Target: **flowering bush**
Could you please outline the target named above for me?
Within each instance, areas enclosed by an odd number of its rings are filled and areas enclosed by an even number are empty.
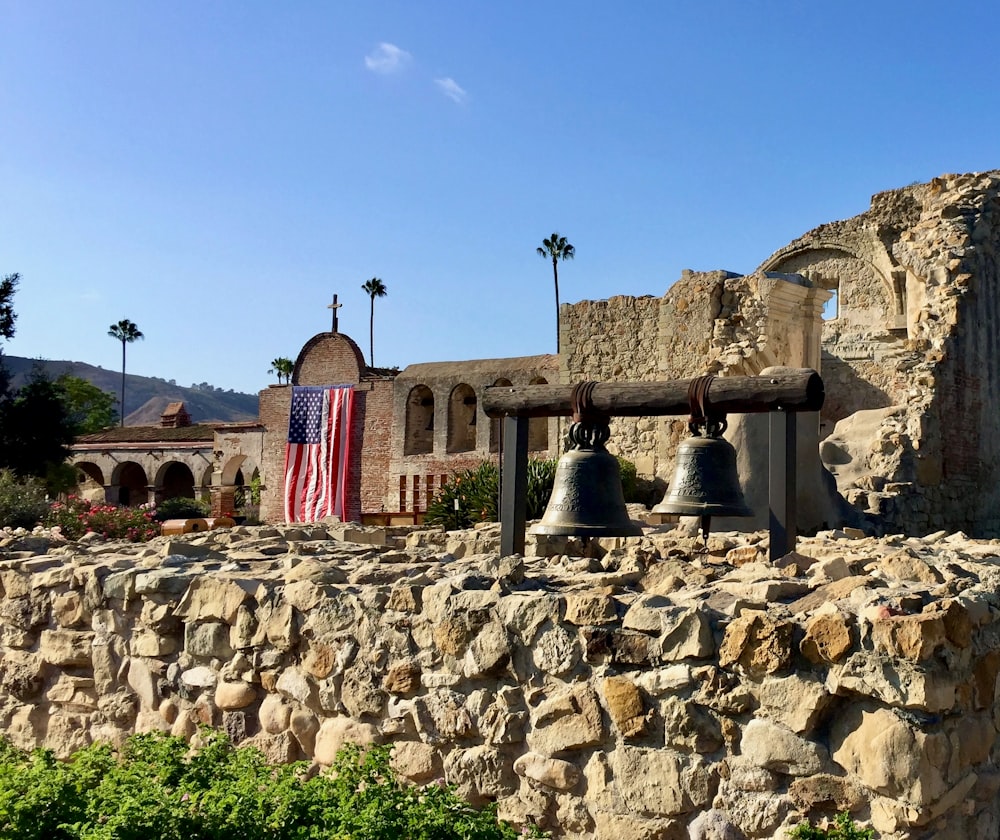
[[[43,483],[32,477],[20,478],[9,469],[0,469],[0,527],[19,527],[30,528],[39,522],[44,515],[47,505]]]
[[[71,495],[66,502],[54,502],[47,513],[44,524],[50,527],[58,527],[63,535],[70,539],[76,539],[86,533],[96,533],[108,539],[126,539],[132,542],[144,542],[160,534],[159,527],[153,520],[153,512],[149,509],[121,507],[105,503],[96,503]]]

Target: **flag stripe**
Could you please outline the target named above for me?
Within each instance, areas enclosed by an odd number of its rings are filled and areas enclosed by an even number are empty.
[[[311,522],[332,514],[346,518],[350,458],[350,436],[353,412],[353,386],[334,387],[294,386],[289,417],[289,431],[285,462],[284,505],[286,522]]]

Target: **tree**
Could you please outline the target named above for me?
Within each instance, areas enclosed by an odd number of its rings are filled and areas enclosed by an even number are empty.
[[[68,374],[63,374],[56,379],[55,384],[63,391],[63,399],[66,406],[68,418],[75,436],[90,434],[112,426],[118,421],[118,413],[115,408],[116,399],[114,395],[103,390],[85,379]]]
[[[13,338],[14,333],[14,326],[16,315],[13,310],[12,299],[20,278],[19,272],[4,276],[0,284],[0,336],[7,339]]]
[[[125,414],[125,381],[126,359],[126,345],[144,337],[143,333],[137,328],[136,324],[127,319],[123,319],[109,327],[108,335],[120,341],[122,345],[122,372],[121,389],[120,412],[121,426],[124,426]]]
[[[27,383],[0,405],[0,466],[9,468],[19,475],[46,478],[52,470],[67,459],[74,434],[72,424],[68,415],[64,390],[37,368],[32,373]],[[49,487],[50,491],[64,489]]]
[[[573,259],[575,255],[575,247],[567,241],[566,237],[560,236],[557,232],[553,232],[550,238],[543,239],[542,246],[536,249],[536,253],[543,258],[551,258],[554,276],[557,334],[557,354],[560,349],[560,340],[559,329],[560,325],[559,308],[558,262],[562,260]]]
[[[0,284],[0,337],[10,339],[14,336],[16,315],[13,309],[12,299],[20,279],[19,273],[15,273],[4,276]],[[10,383],[10,377],[2,358],[2,349],[0,349],[0,398],[7,393]]]
[[[371,300],[370,329],[370,366],[374,368],[373,347],[373,333],[374,307],[375,297],[386,297],[387,289],[381,279],[373,277],[362,285],[362,289],[370,296]]]
[[[282,383],[283,376],[286,383],[290,383],[290,378],[294,369],[294,361],[285,357],[278,357],[271,362],[271,367],[268,371],[268,374],[276,374],[278,379],[278,384]]]

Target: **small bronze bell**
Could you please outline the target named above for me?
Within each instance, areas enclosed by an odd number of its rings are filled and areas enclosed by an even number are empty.
[[[712,377],[702,377],[692,382],[691,391],[692,415],[688,424],[693,436],[680,444],[677,452],[674,475],[664,499],[651,510],[655,513],[664,513],[700,517],[703,538],[707,541],[712,516],[749,517],[754,512],[747,506],[740,487],[734,447],[722,437],[727,424],[724,416],[718,414],[706,415],[707,391]],[[703,427],[706,435],[700,434]]]
[[[557,465],[551,496],[541,521],[530,529],[532,534],[555,535],[575,535],[587,537],[642,536],[642,528],[629,519],[626,509],[618,462],[604,447],[610,433],[607,419],[590,411],[590,396],[594,383],[582,383],[573,388],[574,420],[567,435],[574,446],[561,456]]]

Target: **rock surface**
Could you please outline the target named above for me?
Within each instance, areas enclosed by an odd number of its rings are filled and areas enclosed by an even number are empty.
[[[272,761],[307,759],[325,766],[344,743],[391,743],[399,775],[420,785],[443,777],[474,803],[496,801],[504,818],[535,822],[562,837],[783,838],[789,827],[845,810],[876,827],[884,840],[996,836],[1000,714],[994,710],[1000,672],[1000,544],[950,535],[848,539],[842,531],[799,540],[795,556],[767,563],[766,534],[712,535],[706,550],[680,531],[653,529],[629,541],[594,541],[590,558],[545,557],[505,558],[482,552],[481,534],[451,533],[441,544],[468,543],[460,558],[417,537],[408,550],[375,529],[356,528],[365,540],[354,544],[322,530],[276,526],[159,538],[145,545],[61,540],[58,535],[22,534],[0,534],[0,727],[18,747],[47,746],[63,757],[95,738],[119,742],[133,732],[156,727],[191,738],[202,723],[225,728],[238,743],[257,745]]]

